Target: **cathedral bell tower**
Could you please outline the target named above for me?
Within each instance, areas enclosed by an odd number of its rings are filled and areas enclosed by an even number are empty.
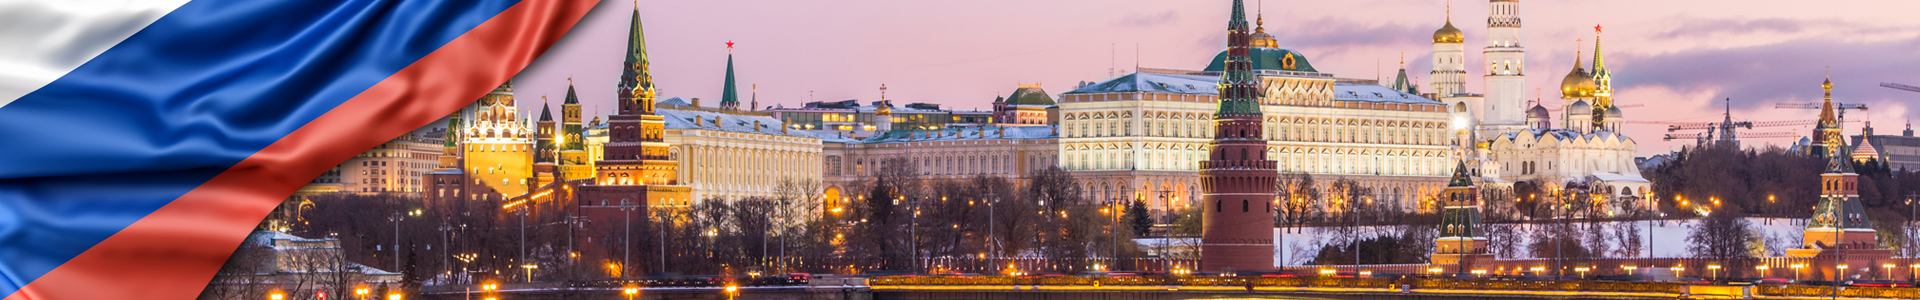
[[[1525,49],[1522,45],[1521,19],[1518,12],[1519,4],[1517,0],[1493,0],[1489,2],[1491,11],[1487,22],[1488,30],[1488,40],[1483,52],[1488,67],[1483,76],[1485,84],[1485,107],[1482,113],[1482,124],[1492,131],[1480,133],[1487,136],[1524,129],[1526,122],[1524,94],[1527,87],[1525,76]]]
[[[1219,84],[1219,106],[1214,118],[1215,128],[1207,160],[1201,162],[1203,220],[1201,272],[1266,271],[1273,269],[1273,193],[1278,175],[1275,162],[1267,159],[1259,100],[1262,95],[1259,79],[1252,73],[1252,62],[1249,55],[1250,31],[1244,16],[1242,0],[1235,0],[1228,32],[1228,55]]]

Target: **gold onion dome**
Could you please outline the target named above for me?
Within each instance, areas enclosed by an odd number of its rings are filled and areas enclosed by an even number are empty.
[[[1592,95],[1597,89],[1597,85],[1592,75],[1587,72],[1582,65],[1579,58],[1580,54],[1576,51],[1575,64],[1570,73],[1564,77],[1561,87],[1563,98],[1588,97]]]
[[[1277,48],[1277,40],[1270,34],[1264,30],[1264,19],[1262,15],[1256,22],[1255,32],[1250,35],[1250,46],[1256,48]]]
[[[1462,43],[1464,39],[1464,35],[1462,31],[1451,24],[1450,19],[1445,25],[1434,33],[1433,36],[1434,43]]]

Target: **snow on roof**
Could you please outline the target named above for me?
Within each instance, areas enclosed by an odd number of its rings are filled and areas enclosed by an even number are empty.
[[[1615,173],[1601,173],[1590,174],[1601,181],[1608,182],[1627,182],[1648,183],[1649,181],[1639,176],[1626,175]]]
[[[668,99],[656,102],[658,104],[674,105],[685,106],[691,106],[691,104],[679,97],[673,97]]]
[[[1609,131],[1603,130],[1586,133],[1565,129],[1544,129],[1530,128],[1523,131],[1531,134],[1535,137],[1539,137],[1545,135],[1551,135],[1557,140],[1590,140],[1601,139],[1609,137],[1614,137],[1620,140],[1629,140],[1630,138],[1619,132]],[[1499,138],[1510,140],[1518,139],[1520,132],[1510,132],[1499,135]]]
[[[1015,139],[1046,139],[1057,138],[1054,126],[997,126],[993,127],[979,127],[953,128],[933,130],[894,130],[870,137],[859,142],[868,144],[881,143],[890,143],[936,141],[994,140]]]
[[[1336,82],[1334,88],[1334,101],[1352,101],[1375,102],[1406,104],[1426,104],[1439,105],[1439,102],[1419,96],[1395,90],[1389,87],[1373,84]]]
[[[1155,73],[1149,72],[1137,72],[1108,81],[1094,84],[1071,91],[1065,94],[1120,93],[1130,93],[1137,92],[1206,95],[1218,95],[1218,76],[1209,75]],[[1336,82],[1334,86],[1334,101],[1355,101],[1412,104],[1428,104],[1439,105],[1437,101],[1374,84]]]
[[[665,127],[669,129],[697,129],[766,134],[813,138],[820,138],[820,135],[800,130],[790,130],[782,132],[783,121],[770,117],[728,114],[715,112],[666,109],[657,109],[656,113],[665,119]],[[718,125],[714,123],[716,119],[720,121]],[[754,126],[757,120],[758,127]]]
[[[1218,95],[1218,76],[1137,72],[1104,82],[1094,84],[1067,92],[1066,94],[1121,93],[1143,92],[1177,94]]]

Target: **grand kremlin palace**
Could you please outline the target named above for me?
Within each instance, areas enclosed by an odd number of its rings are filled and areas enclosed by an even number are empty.
[[[1444,104],[1415,94],[1410,87],[1390,88],[1371,80],[1342,79],[1317,71],[1303,54],[1279,47],[1262,26],[1252,36],[1251,60],[1265,92],[1261,101],[1269,159],[1276,161],[1281,173],[1311,173],[1322,187],[1339,179],[1351,179],[1375,190],[1376,201],[1407,211],[1431,211],[1430,198],[1446,186],[1452,161],[1448,136],[1450,116]],[[1222,50],[1204,70],[1192,71],[1143,68],[1138,72],[1107,81],[1086,84],[1061,96],[1061,166],[1086,182],[1087,188],[1097,199],[1130,198],[1146,200],[1153,211],[1188,207],[1199,195],[1197,162],[1203,159],[1211,134],[1219,79],[1227,54]]]

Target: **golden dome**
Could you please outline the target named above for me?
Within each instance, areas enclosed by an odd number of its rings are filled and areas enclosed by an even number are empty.
[[[1576,51],[1575,64],[1570,73],[1564,77],[1561,88],[1563,98],[1590,97],[1597,90],[1597,86],[1592,75],[1587,72],[1581,64],[1579,59],[1580,55]]]
[[[1462,43],[1464,39],[1464,35],[1462,31],[1451,24],[1450,19],[1445,25],[1433,34],[1433,39],[1434,43]]]
[[[1264,30],[1264,19],[1262,15],[1256,23],[1255,32],[1250,35],[1250,46],[1254,48],[1277,48],[1277,40],[1270,34]]]

